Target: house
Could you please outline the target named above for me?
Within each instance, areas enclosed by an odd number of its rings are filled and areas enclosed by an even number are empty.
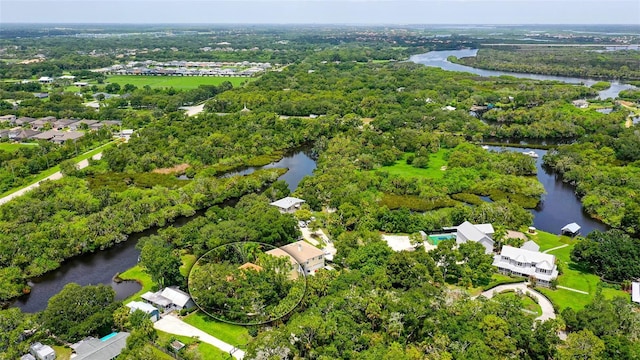
[[[38,98],[39,99],[44,99],[49,97],[49,94],[47,93],[34,93],[34,97]]]
[[[148,292],[142,295],[142,299],[166,311],[173,309],[179,310],[191,308],[195,305],[189,294],[182,291],[176,287],[167,287],[162,290],[155,293]]]
[[[275,206],[283,213],[292,213],[299,209],[301,205],[305,200],[300,199],[292,197],[285,197],[285,198],[278,200],[274,202],[270,203],[270,205]]]
[[[71,346],[76,357],[72,356],[73,360],[111,360],[117,358],[126,346],[126,341],[130,334],[127,332],[121,332],[117,333],[113,333],[100,339],[89,337]]]
[[[631,291],[631,296],[632,302],[639,304],[640,304],[640,282],[632,282]]]
[[[58,144],[65,144],[63,143],[69,140],[76,140],[86,135],[82,132],[72,131],[65,131],[63,132],[59,132],[51,139],[49,140],[51,141]]]
[[[276,248],[266,252],[266,254],[276,257],[284,257],[289,259],[289,263],[291,264],[291,268],[289,276],[289,280],[294,280],[298,278],[300,274],[304,274],[304,270],[301,265],[292,255],[285,251],[280,248]]]
[[[7,122],[11,124],[14,124],[16,120],[16,116],[11,114],[9,115],[0,116],[0,122]]]
[[[102,122],[99,122],[89,125],[89,130],[92,131],[96,131],[104,127],[104,124]]]
[[[561,233],[564,235],[575,236],[579,234],[581,228],[576,222],[568,224],[561,229]]]
[[[15,125],[20,126],[31,123],[32,122],[36,120],[35,118],[25,117],[21,117],[15,120]]]
[[[492,253],[494,248],[494,242],[491,237],[494,233],[494,230],[491,224],[481,224],[475,225],[467,221],[466,221],[456,227],[456,243],[459,245],[471,241],[479,243],[485,247],[485,253],[488,254]]]
[[[325,253],[321,250],[302,240],[282,246],[279,248],[268,251],[265,253],[275,256],[289,256],[293,258],[297,264],[299,264],[305,274],[312,274],[325,266]]]
[[[589,104],[586,100],[582,99],[578,99],[580,100],[576,100],[572,101],[572,104],[576,107],[582,109],[588,108]]]
[[[498,267],[499,272],[504,274],[528,277],[536,280],[537,284],[544,286],[550,286],[552,281],[558,277],[557,267],[555,263],[555,256],[522,248],[517,248],[509,246],[503,246],[500,254],[494,256],[493,266]]]
[[[2,129],[4,130],[0,130],[0,138],[8,138],[10,130]]]
[[[74,82],[73,85],[79,87],[85,87],[89,85],[89,83],[87,82]]]
[[[16,141],[23,141],[29,139],[34,136],[40,133],[41,132],[29,129],[18,128],[16,129],[11,129],[8,134],[9,139]]]
[[[42,132],[35,135],[31,137],[31,139],[42,140],[49,140],[53,139],[56,135],[60,134],[60,132],[56,130],[49,130]]]
[[[160,319],[160,313],[158,309],[150,304],[143,302],[136,301],[132,301],[125,305],[129,308],[131,313],[136,312],[134,311],[138,310],[142,311],[148,315],[152,322],[155,322]]]
[[[54,121],[52,125],[52,128],[57,130],[61,130],[67,127],[71,124],[77,122],[77,120],[65,119],[59,119],[61,120]]]
[[[50,77],[44,76],[42,77],[41,77],[37,80],[42,84],[49,84],[53,83],[54,79]]]
[[[540,248],[540,246],[533,241],[527,241],[519,248],[523,249],[527,249],[526,250],[538,252]]]
[[[77,121],[72,123],[68,125],[69,129],[73,131],[79,130],[84,128],[84,125],[86,125],[86,128],[98,122],[99,121],[93,120],[82,119],[82,120]]]
[[[40,342],[36,342],[30,346],[30,351],[29,349],[30,354],[34,356],[38,360],[53,360],[56,358],[56,354],[54,350],[50,346],[41,344]]]
[[[120,138],[128,142],[132,135],[134,131],[135,130],[129,129],[122,129],[120,133]]]
[[[22,356],[21,355],[20,360],[37,360],[33,355],[29,354],[26,354]]]
[[[457,109],[456,108],[452,106],[448,105],[446,106],[441,108],[441,110],[449,111],[453,111]]]
[[[30,122],[30,125],[33,130],[41,130],[46,126],[48,125],[53,126],[53,123],[57,120],[54,116],[49,116],[47,117],[40,118],[34,121]]]

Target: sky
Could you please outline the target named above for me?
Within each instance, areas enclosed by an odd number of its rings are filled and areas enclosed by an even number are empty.
[[[640,0],[330,0],[109,0],[0,0],[0,27],[5,23],[121,23],[144,24],[154,23],[249,24],[625,24],[640,25]]]

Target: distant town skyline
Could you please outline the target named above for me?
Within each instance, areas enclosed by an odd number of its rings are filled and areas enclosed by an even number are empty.
[[[160,23],[237,24],[401,24],[620,24],[640,25],[640,1],[636,0],[411,0],[190,0],[183,1],[165,0],[1,0],[0,5],[0,27],[5,23],[121,23],[144,24]]]

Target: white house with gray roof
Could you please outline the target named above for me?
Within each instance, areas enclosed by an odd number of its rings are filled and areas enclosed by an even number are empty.
[[[40,342],[36,342],[30,346],[30,353],[38,360],[52,360],[56,359],[56,354],[52,347],[45,345],[41,344]]]
[[[285,197],[285,198],[273,202],[269,204],[276,207],[282,212],[285,213],[290,213],[294,212],[300,208],[300,206],[306,201],[301,199],[293,197]]]
[[[456,229],[456,242],[458,245],[470,241],[479,243],[485,247],[485,254],[492,254],[494,247],[494,242],[491,237],[494,232],[494,230],[491,224],[479,224],[475,225],[467,221],[454,228]]]
[[[502,248],[500,255],[495,255],[493,265],[498,267],[500,273],[519,276],[530,277],[534,278],[538,285],[546,286],[550,286],[552,281],[558,277],[557,267],[555,263],[556,259],[555,256],[523,248],[517,248],[505,245]]]

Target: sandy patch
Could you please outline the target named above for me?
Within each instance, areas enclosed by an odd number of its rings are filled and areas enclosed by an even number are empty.
[[[155,169],[152,171],[153,173],[168,174],[182,173],[191,166],[187,163],[183,163],[170,168],[159,168]]]

